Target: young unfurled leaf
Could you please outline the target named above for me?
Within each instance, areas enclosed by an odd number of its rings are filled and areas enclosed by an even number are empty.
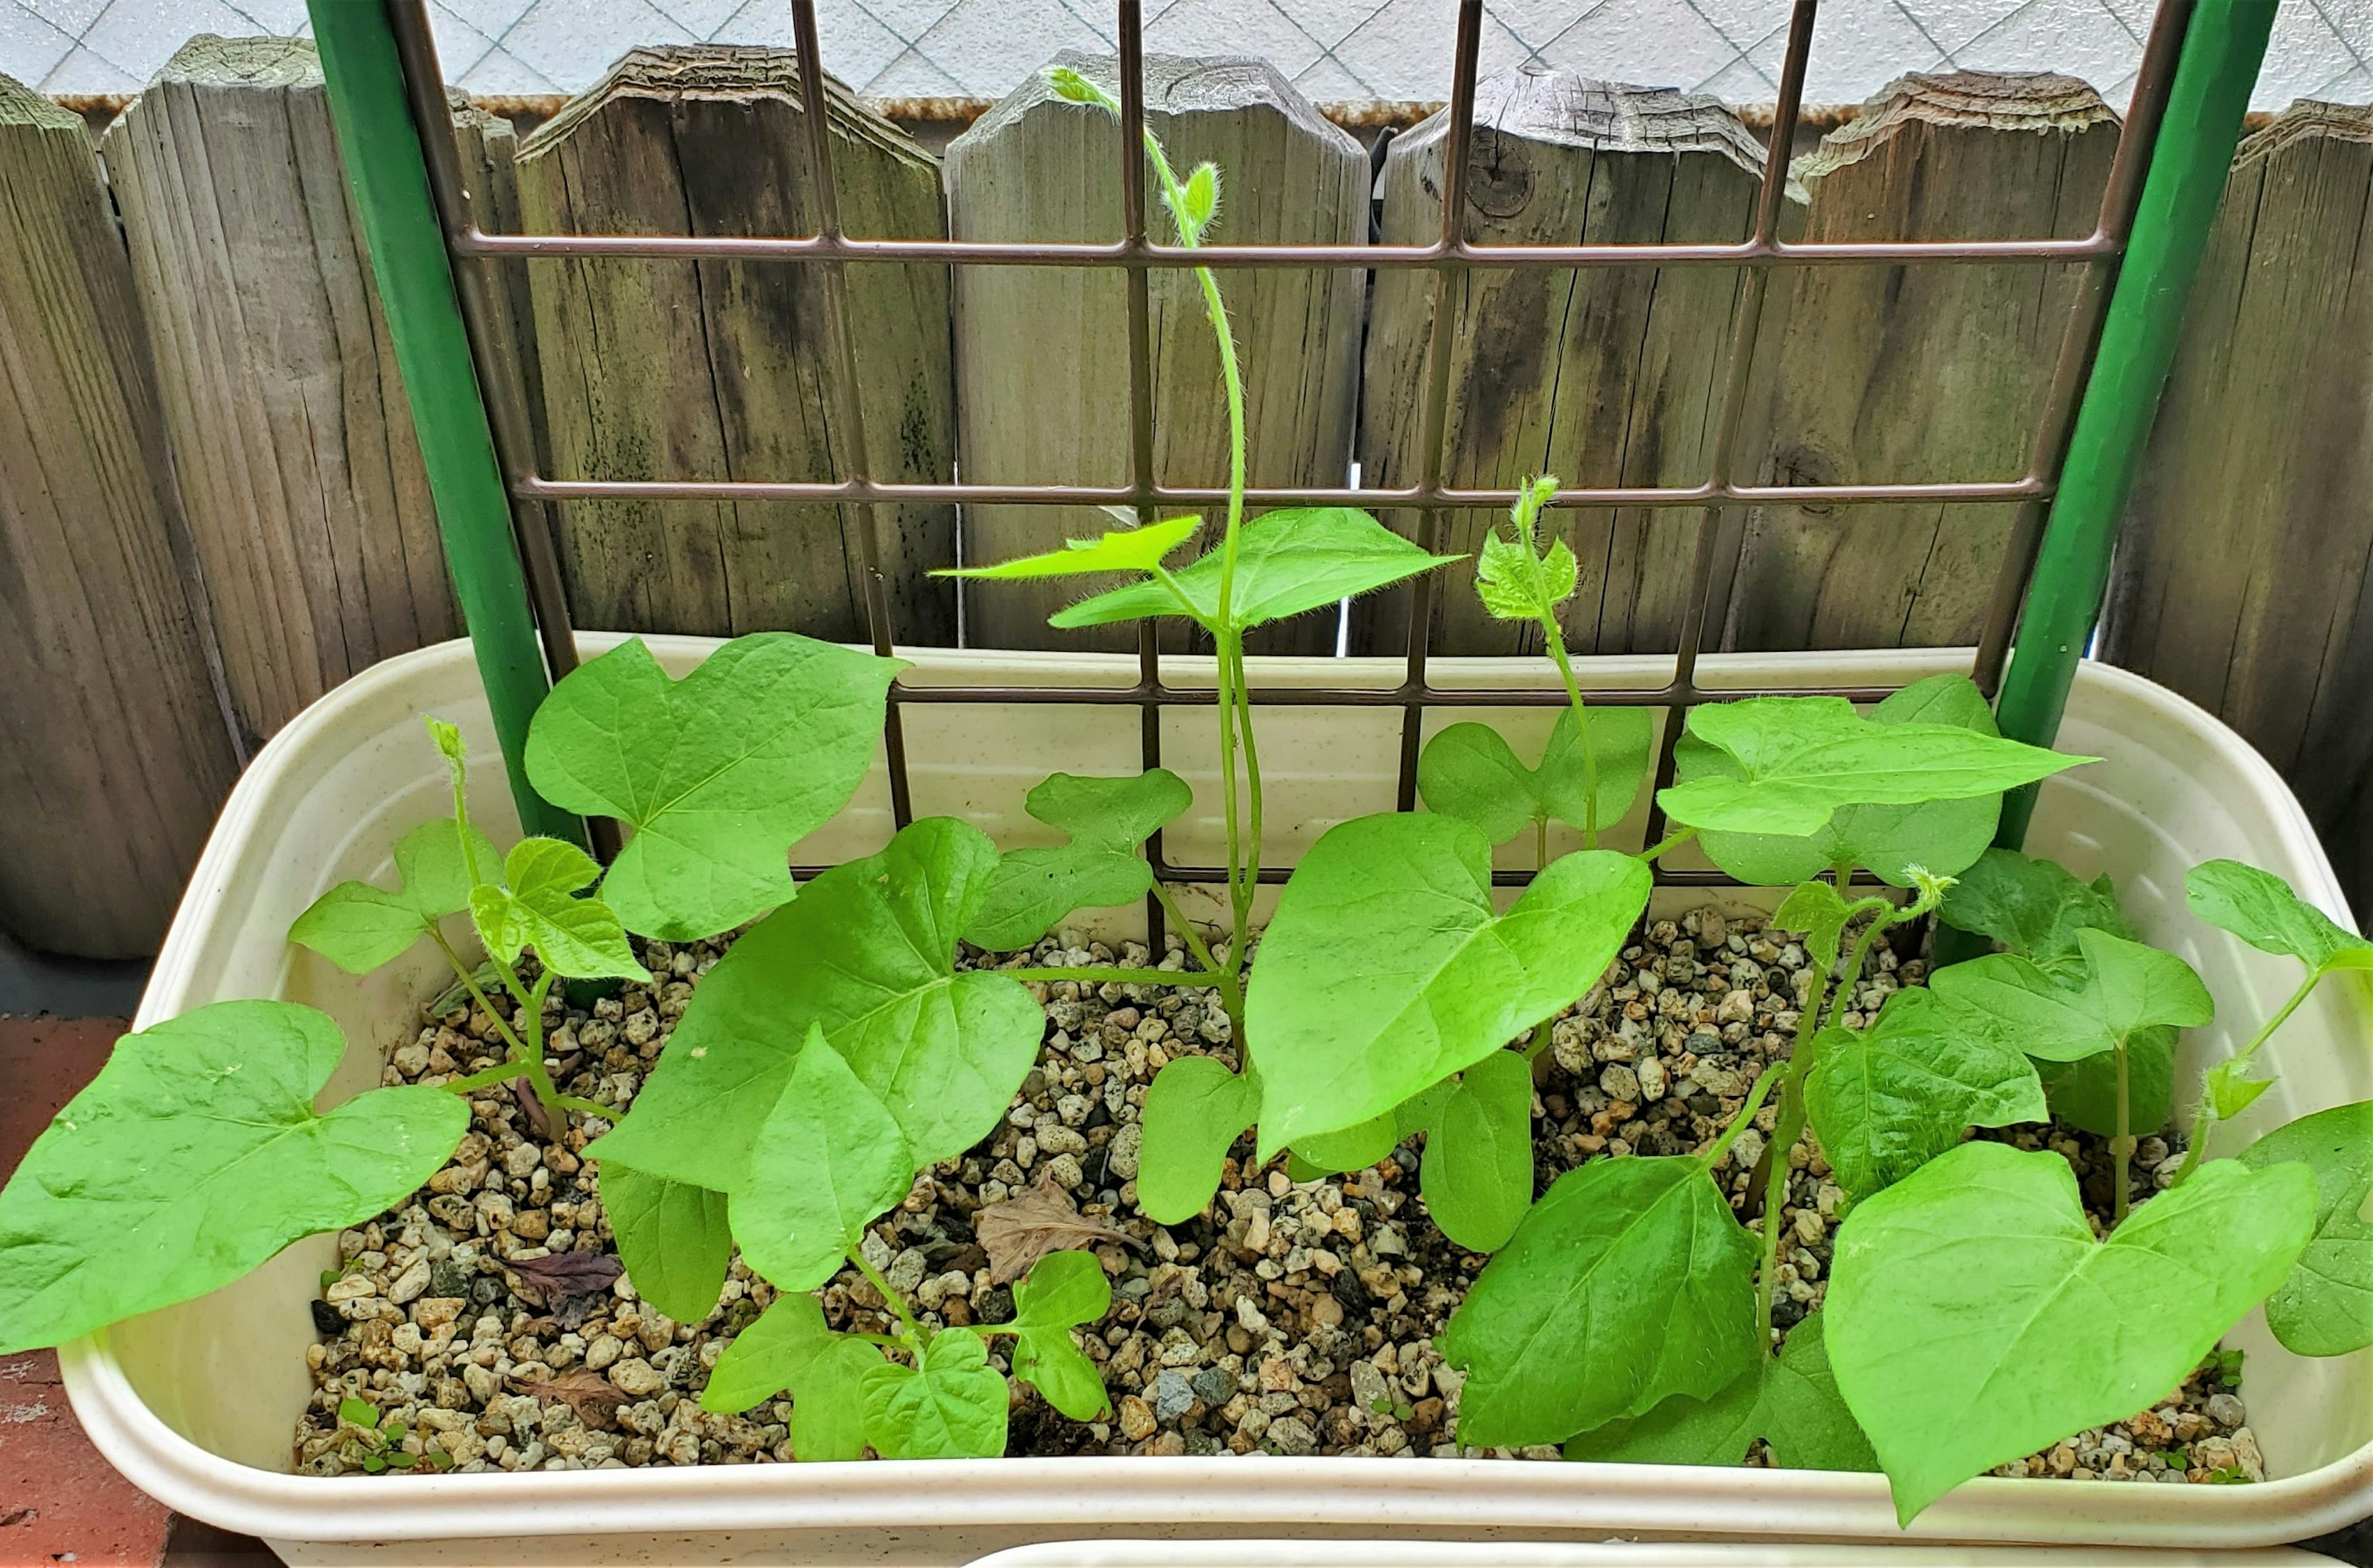
[[[1170,204],[1182,229],[1191,236],[1199,237],[1216,215],[1220,199],[1220,174],[1216,165],[1207,161],[1197,166],[1185,182],[1179,199]]]
[[[1854,917],[1857,906],[1847,903],[1830,883],[1808,880],[1794,888],[1772,917],[1772,925],[1781,930],[1806,934],[1806,952],[1820,973],[1835,970],[1845,927]]]
[[[969,1328],[951,1328],[935,1334],[914,1367],[888,1362],[868,1369],[861,1384],[865,1437],[884,1458],[998,1458],[1006,1450],[1008,1392],[1004,1378],[988,1365],[986,1345],[980,1335]]]
[[[1230,620],[1241,630],[1324,606],[1389,585],[1459,557],[1432,555],[1384,527],[1365,512],[1343,507],[1278,509],[1254,519],[1241,528]],[[1182,612],[1165,586],[1149,581],[1091,597],[1048,618],[1055,628],[1076,629]],[[1208,628],[1216,628],[1223,546],[1213,548],[1173,577],[1194,608],[1194,617]]]
[[[983,833],[949,818],[915,821],[879,854],[834,867],[809,883],[796,899],[742,936],[701,982],[629,1114],[589,1152],[668,1179],[730,1192],[743,1186],[756,1131],[778,1100],[812,1023],[893,1112],[919,1167],[964,1151],[996,1124],[1037,1054],[1045,1014],[1018,981],[992,973],[954,971],[956,940],[984,900],[997,854]]]
[[[1069,1193],[1054,1177],[1051,1166],[1042,1166],[1031,1186],[1016,1197],[980,1208],[973,1218],[976,1240],[988,1256],[992,1284],[1009,1284],[1030,1273],[1041,1260],[1067,1249],[1088,1248],[1105,1243],[1124,1244],[1143,1251],[1144,1242],[1105,1221],[1082,1217]]]
[[[871,1220],[906,1196],[918,1165],[891,1109],[828,1042],[820,1024],[812,1023],[777,1103],[757,1134],[746,1179],[730,1197],[731,1229],[751,1268],[784,1292],[820,1288],[838,1272]]]
[[[1163,1225],[1178,1225],[1200,1214],[1216,1194],[1230,1147],[1255,1121],[1261,1098],[1257,1081],[1231,1072],[1222,1063],[1209,1057],[1185,1056],[1173,1059],[1149,1086],[1141,1114],[1142,1140],[1137,1197],[1142,1212]]]
[[[1864,868],[1893,886],[1911,887],[1915,865],[1938,876],[1955,876],[1987,851],[1998,821],[2001,795],[1994,793],[1906,805],[1850,805],[1840,807],[1825,827],[1806,836],[1709,830],[1700,838],[1707,856],[1721,869],[1748,885],[1783,886],[1805,881],[1842,862]],[[1949,725],[1989,738],[1999,735],[1991,708],[1967,676],[1945,673],[1913,683],[1879,703],[1868,715],[1873,725]],[[1701,778],[1743,776],[1739,762],[1716,747],[1687,736],[1676,750],[1676,778],[1683,785]]]
[[[1537,587],[1532,578],[1530,551],[1526,542],[1504,539],[1495,532],[1486,537],[1478,557],[1476,579],[1478,593],[1488,612],[1501,620],[1534,621],[1554,614],[1556,607],[1573,595],[1578,579],[1578,564],[1571,549],[1562,539],[1554,540],[1540,560],[1542,582]]]
[[[794,1402],[789,1429],[795,1457],[803,1462],[861,1458],[864,1447],[862,1382],[867,1371],[884,1363],[880,1350],[864,1341],[830,1331],[814,1295],[802,1292],[784,1294],[724,1348],[699,1400],[703,1411],[737,1414],[788,1389]]]
[[[1568,854],[1541,871],[1505,916],[1495,916],[1490,897],[1489,846],[1479,830],[1452,818],[1386,813],[1339,823],[1313,845],[1281,896],[1250,980],[1246,1026],[1254,1037],[1293,1042],[1264,1059],[1259,1144],[1263,1158],[1303,1136],[1333,1132],[1367,1121],[1485,1056],[1582,995],[1611,962],[1646,901],[1652,877],[1643,862],[1608,851]]]
[[[1494,844],[1504,842],[1537,821],[1556,819],[1581,830],[1589,817],[1579,725],[1569,707],[1561,711],[1537,769],[1525,766],[1495,729],[1475,721],[1451,725],[1429,741],[1419,761],[1419,787],[1429,810],[1471,822]],[[1589,710],[1589,731],[1596,776],[1596,823],[1604,830],[1628,814],[1648,772],[1655,719],[1645,707],[1598,707]]]
[[[2253,1173],[2236,1161],[2210,1161],[2185,1183],[2141,1204],[2106,1242],[2096,1241],[2066,1159],[1992,1142],[1968,1142],[1855,1207],[1840,1229],[1827,1299],[1828,1348],[1839,1388],[1885,1466],[1904,1524],[1958,1482],[2090,1426],[2103,1425],[2166,1396],[2242,1315],[2281,1283],[2313,1230],[2316,1183],[2305,1167],[2285,1163]]]
[[[1057,65],[1046,68],[1045,78],[1058,97],[1070,102],[1103,108],[1117,114],[1118,106],[1111,95],[1091,82],[1073,68]]]
[[[1866,1030],[1827,1028],[1817,1037],[1814,1063],[1804,1090],[1808,1117],[1841,1186],[1855,1199],[1867,1197],[1960,1143],[1966,1128],[2045,1121],[2049,1113],[2035,1066],[1991,1016],[1954,1005],[1928,990],[1911,986],[1889,995],[1876,1024]]]
[[[1988,1016],[2005,1030],[2004,1037],[2031,1057],[2067,1063],[2109,1051],[2154,1026],[2200,1027],[2214,1020],[2214,1002],[2190,966],[2174,955],[2088,928],[2076,933],[2086,969],[2082,985],[2064,988],[2029,960],[2004,953],[1938,970],[1930,986],[1941,998]]]
[[[2281,877],[2238,861],[2217,859],[2192,867],[2186,877],[2187,904],[2196,916],[2234,934],[2262,951],[2297,957],[2320,974],[2344,969],[2373,970],[2373,943],[2343,928],[2321,911],[2299,898]]]
[[[2031,859],[2013,850],[1991,849],[1962,872],[1939,908],[1939,918],[1948,924],[1993,939],[2014,955],[2027,958],[2064,983],[2079,980],[2085,968],[2077,934],[2090,927],[2130,941],[2137,935],[2121,910],[2106,876],[2088,886],[2051,860]]]
[[[1840,697],[1762,698],[1697,707],[1689,714],[1688,735],[1726,754],[1737,770],[1733,777],[1707,774],[1661,791],[1657,799],[1673,820],[1704,830],[1810,835],[1826,827],[1839,808],[1858,805],[1900,806],[1993,795],[2096,759],[2066,756],[1945,723],[1875,723]]]
[[[2238,1059],[2227,1059],[2210,1068],[2205,1075],[2205,1086],[2215,1117],[2221,1121],[2229,1121],[2239,1116],[2266,1090],[2273,1086],[2273,1080],[2246,1077],[2250,1063]]]
[[[1157,767],[1133,778],[1099,778],[1054,773],[1030,791],[1024,805],[1031,816],[1070,835],[1063,846],[1025,848],[1004,853],[994,868],[981,908],[964,933],[966,939],[989,951],[1009,951],[1030,946],[1075,909],[1121,906],[1143,897],[1151,886],[1152,869],[1139,849],[1147,838],[1189,808],[1192,790],[1175,773]]]
[[[1700,1160],[1686,1156],[1593,1161],[1560,1178],[1525,1216],[1510,1241],[1477,1278],[1440,1341],[1446,1361],[1468,1373],[1461,1397],[1458,1433],[1461,1443],[1517,1446],[1556,1442],[1614,1419],[1641,1416],[1672,1395],[1709,1399],[1751,1371],[1760,1354],[1753,1279],[1757,1250]]]
[[[548,800],[567,809],[619,818],[636,830],[603,883],[602,895],[631,931],[671,940],[692,940],[731,929],[791,899],[789,848],[846,805],[867,772],[880,741],[888,686],[904,664],[788,633],[760,633],[727,642],[681,681],[671,679],[637,637],[581,666],[559,681],[534,715],[524,759],[531,780]]]
[[[1186,540],[1202,525],[1200,517],[1186,516],[1144,525],[1113,529],[1094,540],[1069,540],[1065,549],[985,566],[935,570],[933,576],[992,579],[1042,578],[1116,572],[1149,572],[1161,563],[1163,557]]]
[[[58,1344],[111,1322],[202,1295],[241,1276],[300,1237],[360,1224],[412,1193],[449,1158],[469,1125],[467,1103],[438,1087],[398,1086],[369,1090],[321,1115],[313,1104],[345,1051],[337,1025],[311,1007],[269,1000],[216,1003],[120,1039],[105,1066],[36,1139],[0,1197],[0,1354]]]
[[[2293,1161],[2312,1173],[2318,1189],[2312,1236],[2293,1271],[2266,1303],[2267,1325],[2285,1347],[2302,1356],[2344,1355],[2373,1343],[2373,1221],[2367,1217],[2368,1197],[2373,1197],[2373,1100],[2332,1108],[2296,1121],[2262,1138],[2240,1153],[2240,1162],[2254,1170]]]
[[[700,1324],[716,1308],[731,1262],[733,1245],[726,1193],[651,1176],[607,1158],[598,1166],[598,1185],[603,1211],[614,1236],[619,1258],[639,1297],[679,1322]]]
[[[1109,1400],[1099,1373],[1072,1338],[1071,1329],[1097,1325],[1111,1309],[1111,1286],[1100,1264],[1091,1254],[1065,1250],[1046,1256],[1014,1289],[1016,1342],[1012,1358],[1013,1376],[1036,1388],[1054,1408],[1075,1421],[1093,1421],[1109,1414]]]
[[[516,844],[503,862],[504,887],[484,882],[472,889],[469,900],[473,920],[488,951],[506,964],[516,962],[524,947],[532,947],[547,968],[563,976],[582,979],[614,977],[647,981],[650,972],[634,955],[617,914],[601,899],[575,896],[602,875],[600,865],[579,847],[555,839],[531,837]]]
[[[400,885],[393,892],[359,881],[342,882],[322,895],[290,926],[289,940],[317,951],[348,973],[367,973],[394,959],[433,929],[439,919],[469,909],[472,880],[462,836],[465,830],[452,819],[427,821],[410,830],[397,845],[393,857]],[[469,829],[478,864],[489,875],[500,860],[493,846],[473,828]]]
[[[1868,1440],[1839,1395],[1824,1342],[1822,1313],[1816,1311],[1791,1330],[1778,1357],[1764,1357],[1756,1368],[1709,1400],[1675,1396],[1636,1420],[1613,1422],[1572,1438],[1564,1447],[1569,1460],[1728,1466],[1742,1464],[1758,1439],[1769,1444],[1773,1458],[1782,1468],[1876,1472],[1880,1468]]]
[[[1530,1065],[1520,1053],[1499,1050],[1467,1069],[1448,1089],[1432,1116],[1420,1175],[1420,1191],[1433,1222],[1452,1242],[1471,1251],[1492,1252],[1507,1243],[1532,1201],[1534,1170],[1531,1115],[1533,1086]]]

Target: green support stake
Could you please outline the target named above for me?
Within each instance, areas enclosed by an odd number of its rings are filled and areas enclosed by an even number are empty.
[[[523,753],[530,722],[549,688],[499,470],[392,30],[380,0],[308,0],[343,160],[351,186],[436,507],[445,554],[473,645],[524,830],[584,843],[583,823],[544,800],[527,781]]]
[[[2274,17],[2277,0],[2202,0],[2186,33],[2166,111],[2039,554],[1996,709],[2004,735],[2036,745],[2053,744],[2075,672],[2099,614],[2119,527],[2135,482],[2180,337],[2186,306],[2219,204]],[[2037,793],[2030,785],[2006,798],[1996,842],[2011,849],[2022,845]]]

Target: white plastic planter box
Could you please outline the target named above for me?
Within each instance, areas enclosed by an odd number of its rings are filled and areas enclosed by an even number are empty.
[[[1221,1538],[1537,1543],[1509,1562],[1676,1562],[1667,1552],[1588,1544],[1679,1539],[1807,1542],[1804,1551],[1743,1552],[1738,1561],[1832,1561],[1815,1540],[1903,1544],[1880,1477],[1785,1470],[1347,1458],[1092,1458],[761,1466],[324,1480],[290,1474],[290,1432],[308,1392],[309,1300],[334,1243],[317,1237],[210,1296],[127,1322],[64,1350],[64,1377],[77,1413],[101,1450],[137,1484],[178,1511],[269,1540],[293,1563],[963,1562],[1004,1548],[1103,1537],[1205,1539],[1196,1562],[1285,1561],[1217,1545]],[[370,1086],[421,998],[447,983],[427,953],[357,980],[286,944],[288,923],[334,881],[384,875],[402,832],[446,809],[446,784],[417,715],[457,720],[474,749],[473,812],[498,842],[518,831],[468,645],[455,642],[380,665],[319,702],[271,741],[232,794],[158,958],[139,1023],[226,998],[284,997],[324,1007],[346,1028],[351,1049],[329,1098]],[[2210,715],[2139,679],[2088,663],[2070,701],[2062,748],[2107,759],[2046,784],[2029,845],[2087,877],[2108,870],[2146,937],[2181,952],[2203,973],[2228,1022],[2246,1029],[2288,993],[2297,969],[2193,922],[2181,904],[2182,873],[2196,861],[2229,855],[2272,869],[2344,922],[2342,894],[2305,818],[2272,768]],[[2273,1480],[2262,1485],[2184,1487],[1982,1479],[1952,1493],[1916,1520],[1913,1539],[2166,1549],[2150,1562],[2301,1539],[2373,1512],[2373,1352],[2325,1362],[2287,1355],[2252,1318],[2235,1336],[2248,1353],[2246,1396]],[[1025,789],[1049,771],[1126,773],[1139,766],[1133,708],[948,705],[906,709],[917,814],[958,814],[1011,845],[1047,838],[1019,808]],[[1397,708],[1263,709],[1272,860],[1290,858],[1334,819],[1392,807]],[[2219,1143],[2227,1152],[2267,1126],[2373,1094],[2373,1005],[2345,979],[2325,985],[2270,1048],[2281,1079]],[[1965,656],[1940,653],[1712,658],[1707,681],[1888,682],[1967,666]],[[918,653],[910,679],[1123,686],[1135,675],[1127,657]],[[889,832],[886,781],[879,768],[849,808],[798,852],[804,862],[834,861],[875,849]],[[1208,709],[1168,712],[1164,758],[1213,803]],[[1397,660],[1267,662],[1266,684],[1394,684]],[[1526,661],[1437,661],[1433,679],[1476,685],[1554,676]],[[1174,861],[1210,864],[1217,829],[1199,808],[1168,835]],[[1433,725],[1491,716],[1526,749],[1547,729],[1549,711],[1434,713]],[[1669,659],[1598,660],[1596,679],[1647,687],[1662,682]],[[2233,1043],[2223,1024],[2192,1034],[2183,1081]],[[660,637],[653,650],[678,675],[715,645]],[[1611,841],[1637,843],[1637,815]]]

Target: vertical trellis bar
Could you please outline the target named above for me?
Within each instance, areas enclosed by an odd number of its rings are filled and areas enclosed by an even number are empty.
[[[309,0],[340,145],[434,500],[450,575],[469,629],[521,822],[525,830],[582,842],[583,824],[544,800],[526,780],[523,752],[529,723],[550,687],[512,528],[507,488],[497,460],[425,161],[424,136],[446,134],[439,91],[437,121],[416,126],[393,30],[385,6],[344,0]]]
[[[2098,614],[2118,531],[2179,341],[2184,313],[2269,39],[2275,6],[2265,0],[2202,0],[2187,29],[2128,243],[2026,597],[2025,608],[1997,708],[2005,735],[2048,746],[2057,734],[2075,670]],[[2012,848],[2022,844],[2036,796],[2031,786],[2006,798],[1997,842]]]

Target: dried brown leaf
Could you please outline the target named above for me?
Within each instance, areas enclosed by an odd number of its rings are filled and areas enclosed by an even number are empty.
[[[1002,1202],[983,1207],[974,1217],[975,1235],[988,1257],[992,1283],[1004,1285],[1023,1278],[1040,1259],[1057,1251],[1085,1249],[1116,1241],[1143,1249],[1145,1243],[1105,1221],[1081,1216],[1068,1191],[1043,1167],[1030,1189]]]
[[[631,1398],[600,1373],[579,1369],[544,1379],[526,1379],[520,1384],[525,1393],[541,1401],[558,1400],[567,1402],[585,1424],[604,1427],[611,1426],[616,1411]]]
[[[550,1308],[562,1309],[572,1298],[594,1295],[608,1290],[623,1272],[623,1266],[614,1255],[587,1251],[568,1251],[534,1258],[504,1260],[502,1264],[514,1276],[521,1295]]]

